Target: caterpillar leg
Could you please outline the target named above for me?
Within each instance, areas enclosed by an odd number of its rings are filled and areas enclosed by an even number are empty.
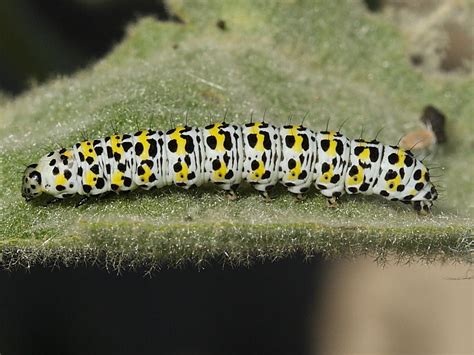
[[[114,196],[119,193],[113,191],[109,191],[102,194],[94,196],[100,200],[108,198]],[[81,206],[91,199],[91,196],[81,196],[80,200],[75,204],[75,206],[76,208]],[[122,191],[122,194],[131,192],[127,190],[128,191]]]
[[[47,201],[45,205],[47,206],[53,204],[57,203],[64,200],[63,198],[56,197],[54,198],[53,198]]]
[[[90,198],[89,196],[82,196],[80,200],[75,204],[76,209],[77,208],[81,206],[87,202]]]
[[[268,191],[259,191],[259,194],[263,197],[265,202],[271,202],[271,200],[272,200]]]
[[[431,207],[433,203],[430,201],[413,201],[413,207],[417,214],[423,216],[430,215],[431,213]]]
[[[238,183],[236,184],[231,185],[229,190],[226,190],[226,196],[230,201],[234,201],[238,199],[237,190],[239,188],[239,184]]]
[[[303,201],[307,198],[306,197],[303,193],[298,193],[296,194],[292,194],[298,202]]]
[[[334,208],[338,206],[337,199],[337,197],[333,196],[332,197],[328,197],[326,201],[327,205],[327,207]]]
[[[237,200],[238,198],[238,197],[237,193],[233,190],[227,190],[225,195],[228,200],[233,201]]]

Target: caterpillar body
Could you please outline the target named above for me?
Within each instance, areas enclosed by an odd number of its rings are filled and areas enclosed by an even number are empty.
[[[188,189],[211,181],[227,192],[232,199],[236,197],[235,192],[242,181],[248,182],[267,199],[273,187],[279,182],[299,198],[314,185],[328,200],[328,204],[333,206],[342,194],[378,194],[387,199],[412,204],[416,211],[428,212],[438,195],[435,187],[430,180],[428,168],[411,153],[396,146],[384,145],[375,140],[369,141],[361,139],[350,140],[337,131],[323,131],[315,132],[301,125],[287,125],[280,127],[264,122],[252,122],[241,126],[222,122],[209,125],[203,128],[180,126],[168,131],[142,130],[132,134],[117,134],[101,139],[81,141],[70,148],[65,148],[51,152],[41,158],[38,163],[28,166],[24,174],[22,184],[22,195],[28,202],[44,193],[60,199],[77,194],[88,197],[112,191],[117,193],[138,188],[149,189],[173,184]]]

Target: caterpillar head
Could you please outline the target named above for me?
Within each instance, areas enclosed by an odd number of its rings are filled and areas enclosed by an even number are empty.
[[[41,173],[37,169],[37,164],[32,164],[26,168],[23,178],[22,183],[22,197],[24,197],[27,202],[41,195],[43,191],[42,186],[42,180]]]

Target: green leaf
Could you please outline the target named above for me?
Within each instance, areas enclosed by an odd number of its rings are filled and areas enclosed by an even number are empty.
[[[170,7],[186,24],[159,22],[152,18],[142,18],[129,28],[125,39],[104,59],[70,77],[57,78],[14,99],[0,100],[0,256],[5,266],[58,262],[63,263],[99,262],[115,268],[143,266],[153,267],[191,262],[201,265],[212,258],[227,263],[245,263],[260,259],[273,259],[297,252],[308,256],[318,253],[328,257],[371,255],[381,260],[392,254],[402,259],[421,258],[428,260],[464,260],[471,258],[474,202],[473,176],[474,82],[472,76],[425,76],[410,66],[403,37],[393,25],[371,15],[357,2],[299,1],[216,1],[171,2]],[[440,107],[448,118],[449,143],[437,155],[432,163],[445,167],[441,181],[445,188],[432,216],[421,218],[406,206],[377,197],[344,196],[336,209],[327,208],[323,197],[312,190],[305,201],[298,202],[281,188],[277,189],[274,200],[267,204],[247,186],[241,189],[239,201],[229,201],[213,186],[193,191],[168,188],[96,200],[76,209],[72,201],[46,206],[36,203],[26,204],[19,195],[23,168],[57,146],[71,146],[83,137],[98,138],[117,131],[129,132],[148,127],[166,129],[184,121],[185,113],[189,115],[189,124],[199,126],[221,119],[227,110],[227,122],[248,123],[252,110],[258,118],[267,110],[266,120],[279,124],[298,122],[309,112],[304,124],[317,131],[327,125],[336,128],[347,119],[343,132],[349,137],[359,137],[362,127],[366,138],[372,138],[380,128],[385,127],[378,139],[394,145],[403,134],[417,127],[419,114],[426,103]],[[223,31],[215,23],[224,20],[227,28]]]

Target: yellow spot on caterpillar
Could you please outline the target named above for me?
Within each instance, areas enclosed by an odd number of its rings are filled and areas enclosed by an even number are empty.
[[[188,177],[189,169],[187,164],[183,162],[181,162],[181,169],[179,172],[175,173],[175,176],[176,182],[186,182],[188,181]]]
[[[425,182],[426,180],[427,169],[424,167],[423,166],[421,176],[419,180],[417,181],[421,182]]]
[[[402,182],[401,177],[398,173],[397,176],[394,178],[390,180],[387,180],[386,185],[388,190],[393,192],[397,190],[397,188],[401,183]]]
[[[84,141],[80,143],[81,151],[83,153],[85,161],[88,157],[92,157],[95,161],[97,157],[97,156],[93,147],[93,141],[92,141],[88,140],[90,141]]]
[[[301,162],[298,160],[296,160],[296,166],[288,172],[287,177],[288,180],[296,180],[300,174],[302,170],[301,167]]]
[[[186,129],[182,126],[178,126],[170,136],[170,139],[175,140],[176,140],[177,145],[177,149],[176,154],[179,155],[186,155],[186,151],[185,149],[186,143],[186,139],[182,138],[180,132]]]
[[[263,161],[258,161],[259,166],[258,167],[258,168],[252,171],[250,175],[250,179],[256,181],[256,180],[260,180],[265,172],[265,167]]]
[[[404,150],[400,149],[397,152],[398,157],[399,159],[395,166],[400,167],[400,168],[404,166],[405,162],[406,154]]]
[[[366,161],[370,159],[370,150],[369,148],[365,148],[358,157],[359,157],[360,160],[362,160]]]
[[[149,157],[149,152],[150,144],[147,137],[148,131],[144,130],[145,131],[141,131],[140,135],[136,137],[137,141],[141,143],[143,146],[143,150],[139,157],[142,159],[148,159]]]
[[[302,146],[303,138],[300,134],[299,136],[297,129],[302,126],[297,125],[293,125],[292,128],[288,129],[288,135],[293,136],[295,140],[295,142],[292,148],[292,150],[299,153],[303,151]]]
[[[152,173],[152,171],[150,167],[146,164],[142,164],[141,167],[143,168],[144,172],[140,177],[141,178],[143,182],[149,182],[149,179]]]
[[[254,148],[256,151],[264,152],[265,151],[264,144],[264,135],[260,133],[260,129],[258,128],[263,124],[259,122],[256,122],[250,129],[250,134],[255,134],[257,138],[257,142]]]
[[[89,170],[88,170],[84,179],[84,184],[87,185],[91,186],[95,186],[96,182],[97,176],[96,174]]]
[[[67,180],[63,174],[60,174],[56,176],[55,182],[56,186],[61,185],[66,186],[67,182]]]
[[[319,181],[323,183],[328,183],[334,175],[334,168],[332,164],[330,164],[330,166],[329,170],[320,176]]]
[[[220,160],[220,167],[219,169],[214,171],[213,174],[213,180],[216,181],[223,180],[228,171],[227,167],[224,161],[222,160]]]
[[[370,161],[370,148],[365,146],[368,145],[364,142],[362,142],[357,145],[360,147],[365,147],[361,153],[357,156],[359,159],[360,160],[366,161]]]
[[[326,153],[329,157],[333,157],[337,155],[336,149],[337,145],[337,141],[334,138],[334,136],[336,132],[332,131],[330,131],[326,136],[328,137],[325,139],[329,140],[329,147]]]
[[[124,173],[118,170],[113,172],[111,180],[111,184],[119,186],[123,185],[123,179]]]
[[[219,123],[215,123],[217,124],[214,124],[213,128],[209,129],[208,131],[210,135],[216,138],[216,142],[217,142],[216,146],[215,151],[220,152],[225,152],[226,150],[224,146],[225,135],[220,133],[219,132],[219,128],[223,125]]]
[[[74,155],[73,154],[72,150],[67,150],[62,154],[69,158],[70,158]]]
[[[351,186],[355,185],[359,185],[362,184],[364,176],[364,169],[360,166],[356,166],[357,168],[357,173],[353,176],[349,176],[351,175],[347,174],[346,183],[347,185],[351,185]]]

